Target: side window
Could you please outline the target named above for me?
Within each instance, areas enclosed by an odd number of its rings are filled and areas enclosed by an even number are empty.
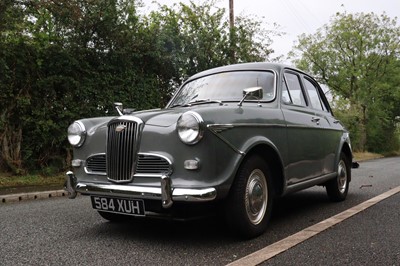
[[[296,105],[305,106],[306,106],[306,103],[302,88],[300,82],[299,76],[293,73],[288,72],[284,74],[285,79],[284,79],[282,91],[282,98],[283,102]]]
[[[282,101],[286,104],[292,104],[292,102],[288,89],[288,87],[287,87],[285,79],[283,79],[282,82],[283,86],[282,87]]]
[[[322,100],[318,90],[315,84],[305,77],[304,79],[304,83],[309,96],[311,102],[311,106],[316,109],[321,110],[327,111],[327,109]]]

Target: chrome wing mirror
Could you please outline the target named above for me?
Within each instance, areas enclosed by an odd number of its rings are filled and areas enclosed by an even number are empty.
[[[116,110],[120,116],[125,115],[129,115],[133,113],[136,110],[131,108],[125,109],[123,109],[123,104],[119,102],[115,102],[114,105],[114,106]]]
[[[263,91],[262,87],[251,87],[243,90],[243,97],[239,103],[238,102],[238,106],[242,106],[243,101],[249,97],[251,97],[255,100],[261,100],[263,97]]]
[[[123,104],[119,102],[115,102],[114,105],[115,108],[119,115],[122,116],[123,114]]]

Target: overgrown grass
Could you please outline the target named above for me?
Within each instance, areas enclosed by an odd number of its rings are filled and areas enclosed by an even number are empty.
[[[65,178],[65,174],[60,174],[52,176],[30,175],[18,176],[14,176],[7,173],[0,173],[0,188],[16,187],[39,186],[60,186],[60,188],[63,186]]]
[[[372,159],[383,158],[384,156],[380,154],[373,153],[367,152],[355,152],[353,153],[354,159],[354,161],[363,161]]]

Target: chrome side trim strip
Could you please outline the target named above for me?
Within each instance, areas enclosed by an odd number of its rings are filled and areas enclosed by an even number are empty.
[[[234,124],[208,124],[207,127],[210,128],[215,128],[216,132],[218,130],[224,130],[233,128],[238,127],[255,127],[259,128],[264,127],[286,127],[286,124],[272,124],[264,123],[266,124],[256,123],[236,123]]]
[[[237,153],[243,156],[245,155],[245,152],[241,151],[238,149],[232,144],[222,136],[219,133],[223,131],[228,129],[233,128],[233,125],[207,125],[207,127],[210,131],[213,134],[227,145]]]
[[[212,133],[231,148],[237,153],[241,155],[245,155],[245,152],[242,151],[238,149],[232,144],[222,136],[218,133],[224,132],[223,131],[238,127],[244,127],[263,128],[267,127],[269,128],[273,127],[277,128],[282,127],[280,128],[284,128],[287,126],[284,124],[267,124],[247,123],[236,123],[234,124],[208,124],[207,127],[210,131]]]

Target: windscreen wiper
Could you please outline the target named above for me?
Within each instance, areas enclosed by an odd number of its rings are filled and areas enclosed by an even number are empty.
[[[179,107],[189,107],[195,105],[205,104],[212,103],[218,103],[219,105],[223,105],[223,102],[220,100],[201,99],[200,99],[198,100],[193,100],[187,103],[183,104],[175,104],[171,106],[170,107],[170,108]]]
[[[189,105],[185,104],[175,104],[171,106],[168,108],[182,107],[186,107]]]
[[[187,105],[189,106],[202,104],[213,103],[219,103],[219,105],[222,105],[223,104],[221,100],[217,100],[203,99],[197,99],[199,100],[194,100],[189,102]]]

